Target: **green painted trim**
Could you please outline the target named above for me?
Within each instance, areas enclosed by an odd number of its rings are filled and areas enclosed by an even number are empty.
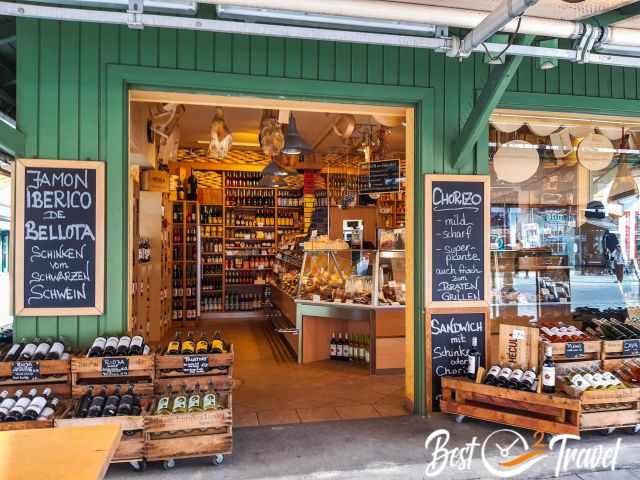
[[[587,20],[589,23],[595,26],[605,27],[638,15],[640,15],[640,2],[636,2],[629,5],[616,9],[610,11],[593,17]]]
[[[25,136],[21,131],[16,128],[14,128],[4,121],[0,120],[0,145],[4,150],[17,157],[23,156],[25,152]]]
[[[529,93],[525,94],[514,92],[507,92],[503,96],[496,108],[528,110],[585,113],[624,116],[640,116],[640,100],[619,99],[555,94],[543,94]]]
[[[505,63],[498,66],[492,70],[474,107],[466,122],[458,139],[454,142],[451,163],[454,170],[472,162],[473,158],[473,148],[480,136],[484,131],[484,127],[487,123],[492,112],[509,86],[524,58],[520,56],[511,56]],[[530,46],[536,37],[531,35],[525,35],[517,41],[518,45]]]
[[[110,195],[107,210],[107,249],[109,244],[127,245],[127,164],[126,147],[128,126],[127,93],[130,88],[214,94],[346,103],[410,106],[415,108],[415,215],[414,242],[416,251],[424,251],[423,175],[431,171],[430,163],[434,154],[435,134],[434,91],[430,88],[423,88],[346,83],[342,82],[279,78],[234,74],[179,70],[110,64],[107,68],[106,101],[106,164]],[[423,284],[423,269],[417,264],[415,269],[414,352],[414,386],[415,398],[414,413],[425,416],[425,338]],[[121,298],[108,300],[104,318],[108,331],[126,330],[127,291],[122,287],[126,282],[127,249],[122,249],[123,255],[119,260],[111,257],[107,270],[106,290],[110,292],[121,292]]]

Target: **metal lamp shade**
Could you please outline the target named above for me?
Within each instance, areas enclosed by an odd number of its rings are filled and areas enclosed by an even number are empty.
[[[283,169],[278,165],[274,162],[271,162],[263,169],[262,173],[263,177],[265,176],[286,177],[289,173]]]
[[[290,114],[290,115],[285,142],[285,146],[281,153],[289,155],[296,155],[313,150],[310,146],[302,139],[298,131],[293,113]]]
[[[635,180],[631,175],[628,163],[620,163],[618,166],[618,170],[608,195],[608,202],[613,203],[631,197],[637,197],[639,192],[637,184]]]
[[[276,188],[285,187],[288,185],[283,178],[273,175],[263,175],[259,183],[260,187],[267,188]]]

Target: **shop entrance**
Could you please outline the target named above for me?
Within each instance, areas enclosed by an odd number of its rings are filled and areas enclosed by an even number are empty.
[[[280,424],[409,414],[405,377],[412,339],[412,266],[407,262],[412,252],[413,110],[403,108],[141,91],[132,91],[129,106],[129,331],[140,332],[165,351],[172,339],[188,345],[188,339],[211,341],[218,334],[235,348],[234,424],[238,426]]]

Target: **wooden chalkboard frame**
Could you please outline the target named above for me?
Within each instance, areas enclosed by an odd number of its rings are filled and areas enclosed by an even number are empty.
[[[396,188],[392,189],[371,191],[361,191],[360,188],[358,194],[375,194],[392,193],[396,193],[400,192],[401,188],[400,182],[402,166],[402,161],[398,158],[390,158],[388,159],[371,161],[371,162],[359,165],[358,170],[358,177],[361,178],[362,176],[362,170],[365,166],[369,168],[372,164],[376,164],[386,162],[396,162],[398,171],[398,181],[394,182]]]
[[[425,259],[425,301],[427,308],[432,308],[446,307],[450,309],[456,307],[485,307],[489,306],[490,288],[490,177],[483,175],[437,175],[427,174],[425,178]],[[482,183],[484,194],[484,228],[485,236],[483,244],[484,248],[483,256],[484,260],[484,299],[476,301],[434,301],[432,295],[432,272],[433,268],[432,253],[432,221],[433,217],[431,197],[432,182],[448,182]]]
[[[14,305],[15,315],[38,316],[101,315],[104,311],[104,290],[105,216],[105,162],[93,161],[27,159],[16,159],[15,166],[15,191],[13,207],[15,246],[14,279]],[[46,308],[24,307],[24,230],[25,212],[24,208],[25,188],[25,177],[26,169],[32,167],[82,169],[91,169],[96,171],[96,217],[95,222],[96,226],[95,285],[95,303],[94,307]]]
[[[463,308],[433,308],[425,312],[425,383],[426,387],[425,394],[428,414],[433,413],[432,394],[432,348],[431,319],[432,315],[480,314],[484,314],[484,344],[485,348],[483,352],[485,363],[489,360],[488,355],[490,351],[490,347],[489,342],[491,337],[490,326],[490,314],[488,306],[480,307],[472,307],[466,306]]]

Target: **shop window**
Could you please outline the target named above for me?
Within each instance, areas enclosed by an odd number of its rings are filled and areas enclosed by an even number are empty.
[[[615,310],[626,308],[632,313],[640,303],[640,272],[638,266],[638,247],[640,243],[640,204],[637,178],[640,174],[640,128],[634,119],[592,116],[587,118],[562,114],[510,111],[496,111],[491,119],[489,144],[490,150],[491,199],[492,318],[502,322],[579,319],[581,315],[615,316]]]

